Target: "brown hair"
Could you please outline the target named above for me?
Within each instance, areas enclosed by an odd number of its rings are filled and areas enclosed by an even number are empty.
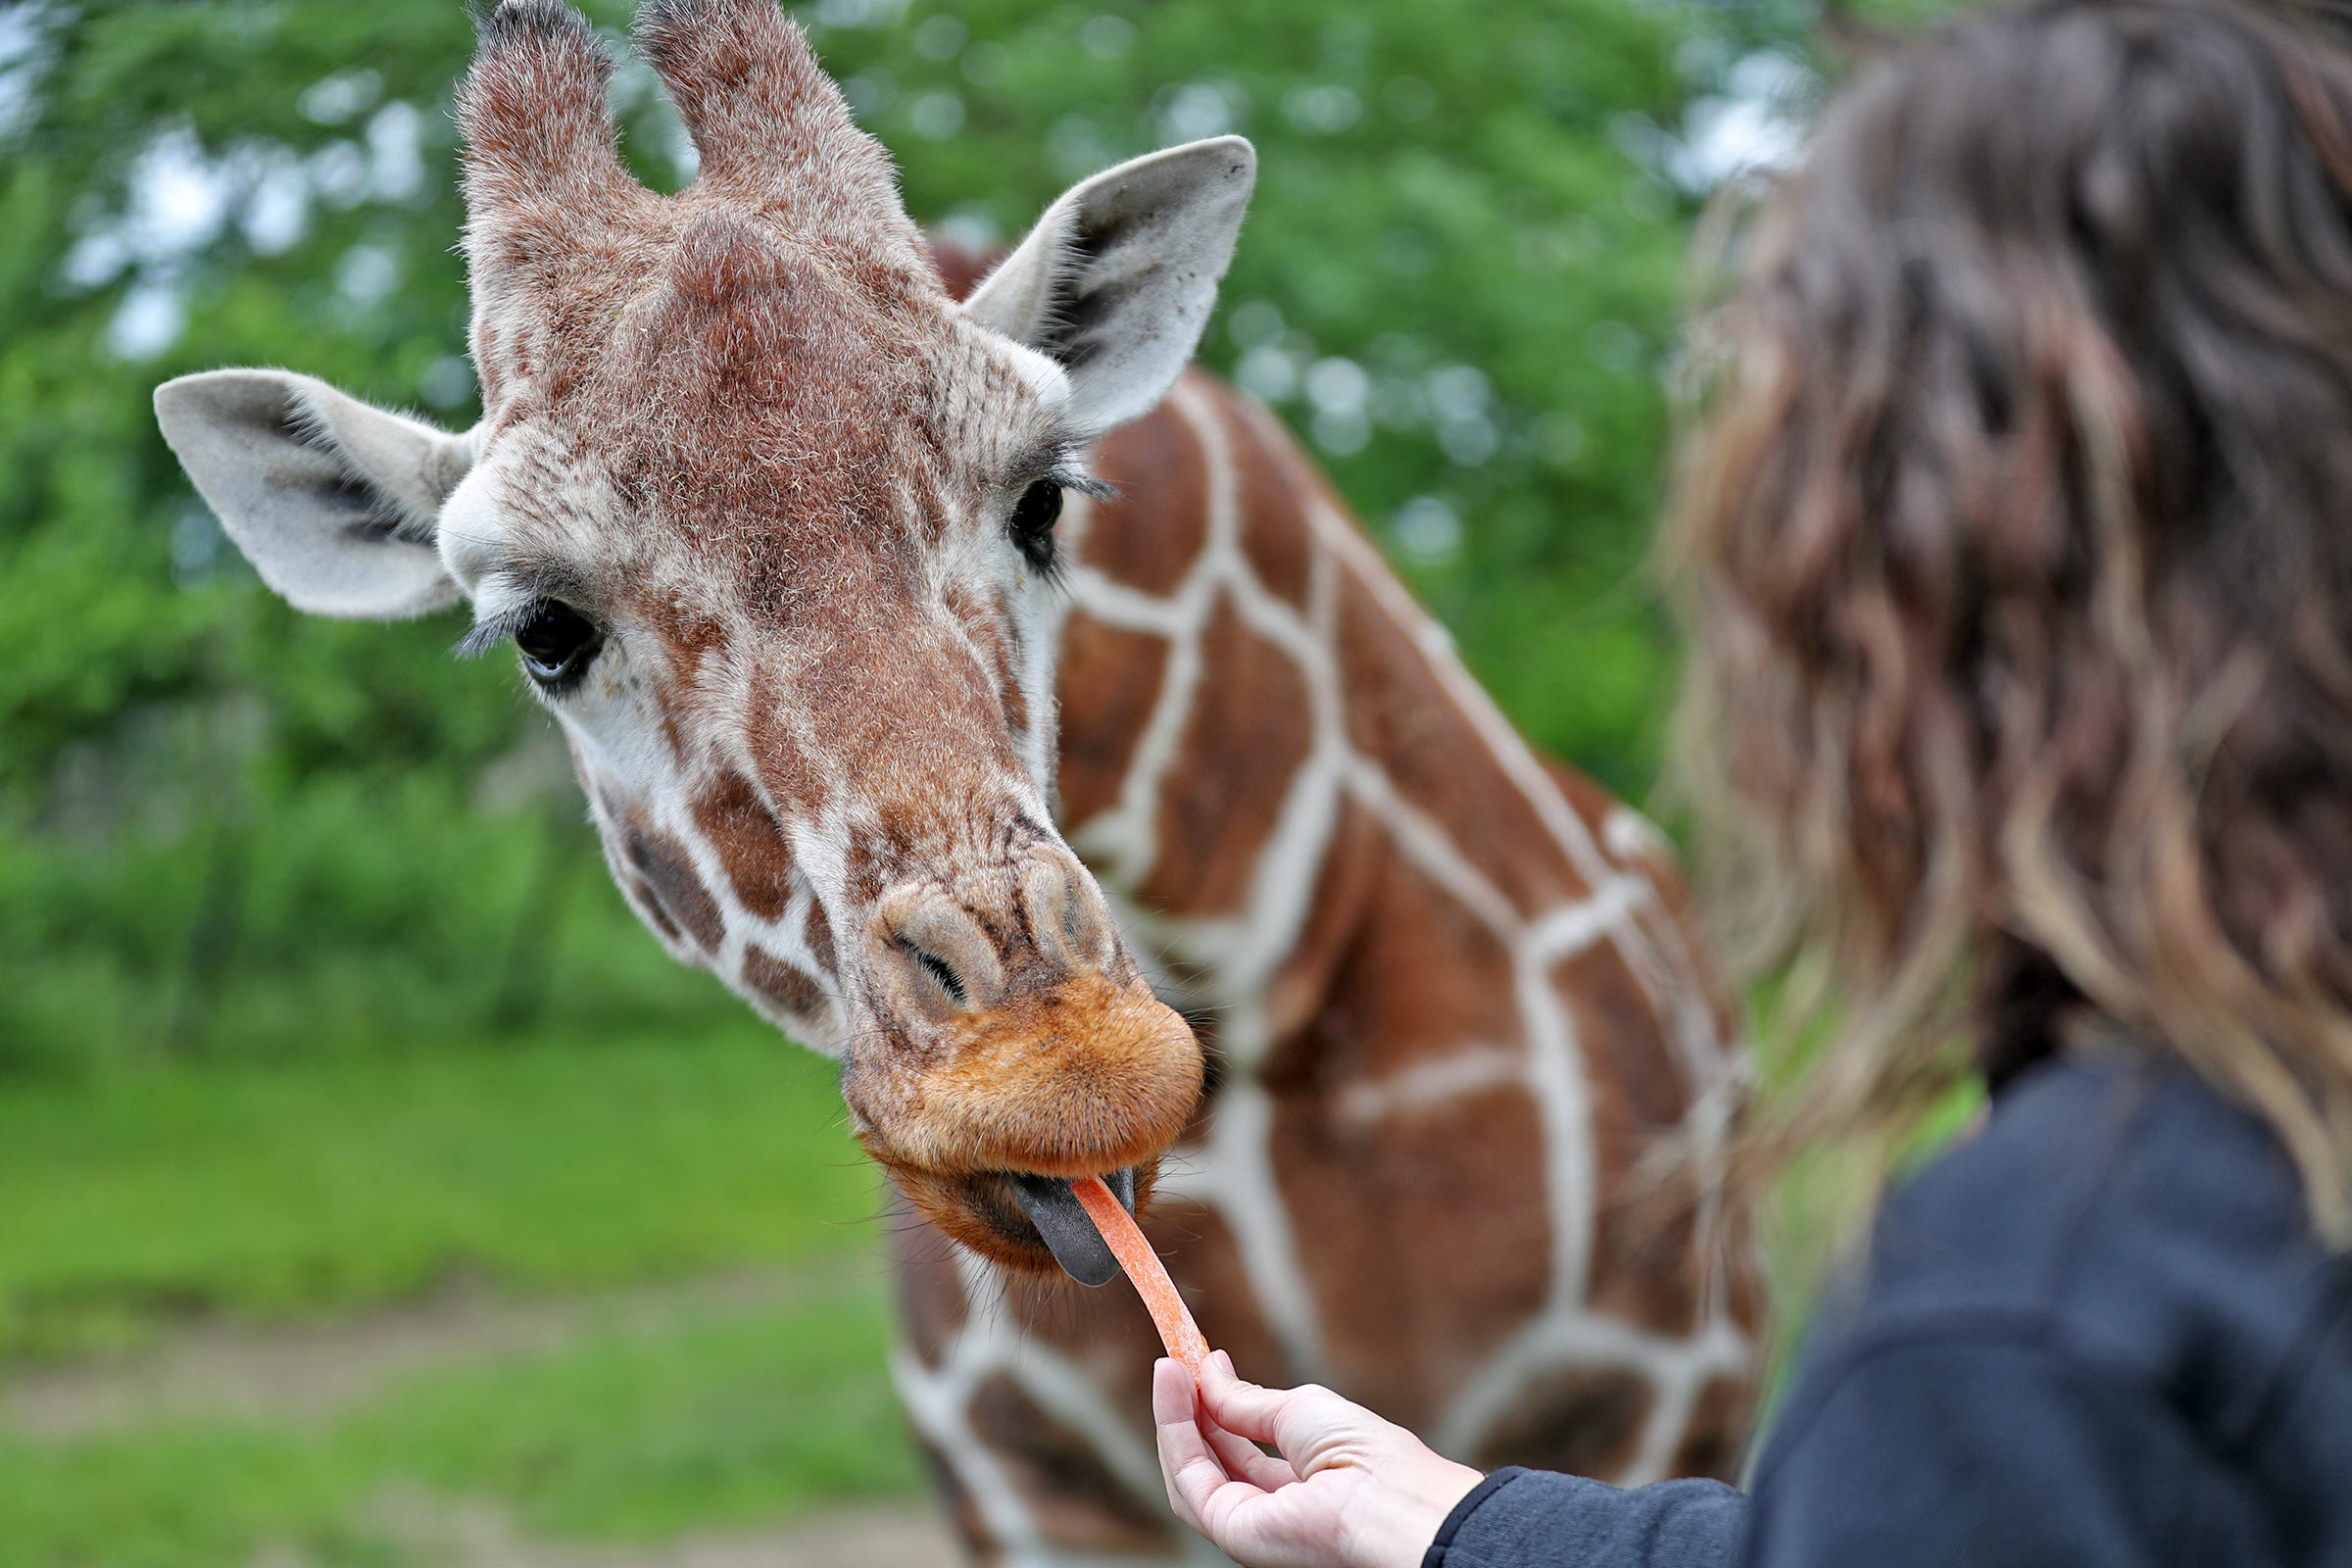
[[[1894,1133],[1973,1069],[2049,1051],[2076,1017],[2110,1020],[2265,1116],[2302,1171],[2315,1216],[2335,1237],[2352,1230],[2352,69],[2333,40],[2275,10],[2195,0],[2051,0],[1974,16],[1869,69],[1824,117],[1804,163],[1764,201],[1735,292],[1703,320],[1701,352],[1718,368],[1682,474],[1666,546],[1694,644],[1683,709],[1683,778],[1697,797],[1744,957],[1794,976],[1818,1044],[1752,1136],[1767,1163],[1821,1136]]]

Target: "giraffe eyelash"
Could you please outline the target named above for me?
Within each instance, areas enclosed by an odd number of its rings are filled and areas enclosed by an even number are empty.
[[[1082,494],[1094,500],[1104,501],[1116,499],[1121,493],[1117,486],[1070,466],[1056,466],[1046,477],[1067,490]]]
[[[542,604],[540,596],[534,595],[507,610],[478,621],[468,629],[452,649],[453,656],[464,661],[478,658],[500,647],[530,622]]]

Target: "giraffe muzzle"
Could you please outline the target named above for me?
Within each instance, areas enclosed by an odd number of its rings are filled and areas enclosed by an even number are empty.
[[[1087,1285],[1106,1281],[1116,1266],[1068,1188],[1077,1176],[1102,1176],[1132,1208],[1148,1202],[1159,1160],[1191,1123],[1203,1083],[1204,1058],[1189,1023],[1157,998],[1111,926],[1099,892],[1066,855],[1036,852],[1012,863],[902,886],[878,899],[869,927],[867,970],[874,1025],[852,1048],[842,1086],[862,1142],[917,1212],[948,1235],[996,1261],[1038,1274],[1058,1270]]]

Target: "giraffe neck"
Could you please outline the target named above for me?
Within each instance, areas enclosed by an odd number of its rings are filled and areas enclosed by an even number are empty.
[[[1268,414],[1197,374],[1156,415],[1104,443],[1097,466],[1124,495],[1074,519],[1070,606],[1061,630],[1063,821],[1180,1002],[1204,1013],[1223,1076],[1203,1156],[1170,1186],[1229,1212],[1274,1338],[1291,1361],[1320,1374],[1328,1352],[1273,1166],[1272,1101],[1311,1083],[1322,1120],[1378,1138],[1381,1123],[1464,1097],[1513,1090],[1534,1103],[1551,1238],[1548,1298],[1564,1309],[1592,1294],[1601,1214],[1634,1158],[1629,1142],[1599,1135],[1621,1092],[1671,1125],[1709,1094],[1729,1108],[1727,1027],[1677,918],[1662,840],[1638,814],[1537,757],[1459,663],[1443,629],[1411,601],[1333,492]],[[1566,972],[1591,954],[1632,978],[1611,1010],[1582,1004],[1592,984]],[[1632,1084],[1610,1082],[1630,1057]]]

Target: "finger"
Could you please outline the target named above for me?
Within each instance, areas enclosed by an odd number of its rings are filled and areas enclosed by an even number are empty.
[[[1208,1447],[1196,1423],[1187,1421],[1157,1428],[1159,1455],[1172,1510],[1180,1520],[1233,1556],[1243,1556],[1249,1531],[1244,1517],[1252,1505],[1264,1506],[1268,1494],[1250,1482],[1232,1479]]]
[[[1162,1356],[1154,1364],[1152,1383],[1152,1404],[1155,1425],[1165,1425],[1194,1418],[1197,1410],[1197,1386],[1190,1370],[1172,1358]]]
[[[1396,1430],[1374,1412],[1319,1386],[1307,1385],[1294,1391],[1277,1413],[1270,1441],[1303,1480],[1352,1451],[1359,1451],[1365,1441]]]
[[[1269,1389],[1241,1381],[1234,1375],[1228,1362],[1221,1365],[1213,1356],[1203,1367],[1200,1386],[1203,1409],[1222,1427],[1257,1442],[1272,1441],[1276,1420],[1293,1396],[1293,1391]]]
[[[1299,1478],[1288,1461],[1264,1452],[1250,1441],[1218,1426],[1203,1417],[1199,1423],[1204,1438],[1229,1475],[1268,1492],[1297,1483]]]
[[[1208,1445],[1192,1413],[1191,1374],[1179,1363],[1164,1358],[1154,1365],[1152,1392],[1156,1446],[1171,1508],[1185,1524],[1205,1534],[1200,1508],[1229,1478]]]

